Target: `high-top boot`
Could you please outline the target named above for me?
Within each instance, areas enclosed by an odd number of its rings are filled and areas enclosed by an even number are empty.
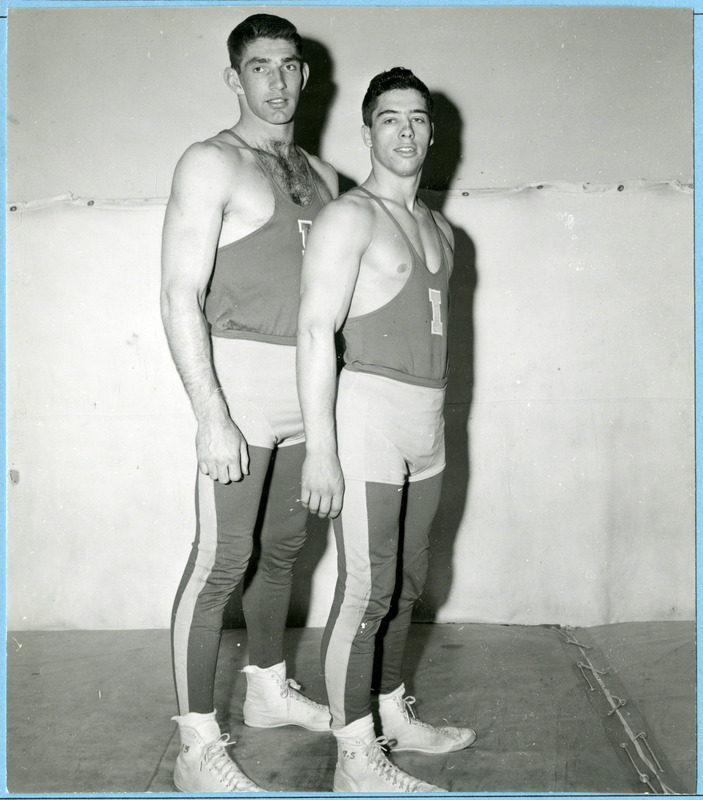
[[[447,753],[469,747],[476,739],[476,732],[469,728],[461,728],[448,726],[436,727],[417,719],[413,706],[415,698],[411,696],[404,697],[405,688],[403,684],[391,693],[379,695],[379,712],[383,733],[390,741],[389,747],[393,751],[415,751],[432,754]]]
[[[264,669],[250,665],[243,669],[247,679],[247,690],[243,710],[245,724],[252,727],[268,728],[289,725],[297,725],[312,731],[330,731],[330,715],[328,707],[315,702],[298,692],[302,688],[294,680],[286,677],[286,668],[285,661]]]
[[[225,748],[235,743],[229,741],[229,734],[221,734],[214,712],[207,714],[189,713],[183,716],[176,716],[171,718],[178,723],[181,743],[174,772],[174,783],[180,791],[190,793],[254,792],[265,791],[244,775],[227,753]]]
[[[338,748],[338,759],[334,776],[333,791],[341,793],[355,792],[372,793],[424,793],[445,792],[446,790],[416,778],[401,770],[389,761],[382,747],[388,742],[385,737],[375,737],[373,719],[371,714],[333,732],[337,740]]]

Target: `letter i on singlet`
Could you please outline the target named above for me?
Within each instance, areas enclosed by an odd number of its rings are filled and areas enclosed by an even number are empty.
[[[298,225],[299,231],[301,235],[302,241],[302,253],[304,256],[306,247],[307,240],[307,236],[313,222],[309,220],[304,220],[298,219]]]
[[[443,324],[441,320],[441,292],[436,289],[429,288],[429,299],[432,306],[431,334],[443,335]]]

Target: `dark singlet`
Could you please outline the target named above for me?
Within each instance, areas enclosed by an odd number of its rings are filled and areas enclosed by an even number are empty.
[[[440,267],[435,274],[429,270],[400,224],[381,200],[363,187],[358,187],[381,207],[394,223],[411,253],[412,265],[407,281],[401,289],[389,302],[372,312],[347,319],[343,327],[345,368],[393,378],[411,384],[440,388],[447,384],[447,338],[449,265],[441,234],[432,214],[428,211],[434,225],[440,247],[441,256]]]
[[[272,177],[254,149],[232,131],[224,131],[253,153],[267,178],[274,194],[275,208],[272,216],[264,225],[241,239],[218,249],[205,306],[205,315],[211,327],[211,335],[220,337],[252,339],[286,345],[295,345],[300,291],[300,277],[307,234],[316,216],[325,204],[306,158],[307,171],[314,188],[312,203],[305,207],[295,204]]]

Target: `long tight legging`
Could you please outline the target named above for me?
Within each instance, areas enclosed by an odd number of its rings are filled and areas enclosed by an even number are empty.
[[[265,509],[261,526],[261,552],[255,574],[243,597],[243,609],[247,627],[250,663],[264,669],[283,660],[283,638],[290,598],[293,565],[305,541],[307,513],[299,501],[301,468],[305,452],[304,443],[274,450],[249,446],[250,472],[241,482],[222,484],[198,474],[196,497],[197,523],[196,536],[186,568],[177,591],[172,614],[171,636],[174,676],[180,713],[214,711],[214,681],[226,603],[244,576],[253,551],[254,534],[264,494]]]
[[[334,524],[338,555],[338,576],[332,608],[323,636],[322,659],[334,730],[370,714],[370,696],[375,654],[382,659],[380,666],[380,692],[389,693],[402,684],[402,664],[413,605],[422,591],[427,572],[430,528],[439,504],[442,478],[441,474],[405,486],[350,480],[346,482],[343,511]]]

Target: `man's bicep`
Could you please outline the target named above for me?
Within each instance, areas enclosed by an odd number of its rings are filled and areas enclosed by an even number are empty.
[[[211,274],[216,245],[206,225],[199,227],[194,220],[175,213],[169,213],[165,219],[162,249],[162,286],[166,291],[186,290],[200,294],[205,290]]]
[[[358,275],[360,262],[364,247],[359,236],[353,232],[353,226],[343,213],[325,214],[314,224],[306,247],[301,284],[301,319],[308,321],[314,319],[320,322],[332,323],[338,329],[348,312]]]
[[[197,171],[198,164],[192,160],[185,162],[181,161],[175,175],[172,191],[166,210],[163,233],[162,252],[162,265],[163,279],[166,284],[192,286],[204,291],[210,276],[222,224],[223,210],[223,199],[217,180],[208,179],[208,170]]]
[[[326,263],[322,262],[311,263],[303,270],[299,321],[301,329],[312,328],[325,328],[334,329],[338,328],[345,316],[353,293],[352,276],[348,275],[346,279],[342,277],[342,269],[336,269],[337,265],[331,261]]]

